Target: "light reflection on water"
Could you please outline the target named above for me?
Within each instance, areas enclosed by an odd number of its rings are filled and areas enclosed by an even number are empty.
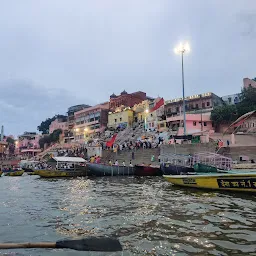
[[[0,237],[2,242],[43,241],[54,241],[64,238],[76,238],[97,235],[107,235],[119,237],[125,249],[123,253],[88,253],[64,250],[47,250],[37,249],[9,251],[1,251],[0,255],[138,255],[256,255],[256,200],[255,196],[240,194],[210,192],[172,187],[160,177],[144,178],[122,177],[114,177],[94,178],[89,180],[81,178],[71,179],[54,179],[50,180],[40,179],[35,176],[26,176],[22,177],[0,177]]]

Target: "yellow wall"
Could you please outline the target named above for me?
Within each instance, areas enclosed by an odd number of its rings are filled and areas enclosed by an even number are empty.
[[[130,126],[131,126],[133,122],[133,111],[129,109],[124,111],[115,113],[109,113],[108,118],[108,127],[113,127],[115,128],[118,124],[123,123],[127,123],[129,127]]]

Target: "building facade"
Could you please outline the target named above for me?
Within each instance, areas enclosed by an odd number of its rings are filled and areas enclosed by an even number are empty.
[[[24,155],[30,156],[34,156],[39,153],[41,152],[39,141],[41,137],[41,135],[36,133],[37,132],[23,132],[25,133],[19,136],[18,137],[18,138],[16,146],[21,154]]]
[[[54,119],[56,120],[52,121],[49,127],[49,132],[50,134],[54,132],[53,131],[60,129],[64,132],[67,130],[68,130],[68,125],[67,121],[65,121],[62,119]]]
[[[127,108],[121,109],[122,108],[118,108],[113,112],[109,112],[108,117],[108,128],[112,128],[115,129],[120,128],[118,129],[123,129],[127,127],[131,127],[133,124],[134,118],[134,114],[133,110],[128,107]]]
[[[115,111],[115,109],[122,106],[127,107],[132,107],[136,104],[138,104],[147,99],[146,93],[145,92],[137,91],[139,92],[130,93],[130,94],[125,91],[124,91],[119,95],[118,96],[113,93],[110,97],[110,109],[111,111]]]
[[[243,84],[244,88],[247,88],[251,86],[251,87],[256,88],[256,78],[251,79],[247,78],[244,78],[243,80]]]
[[[75,140],[78,141],[84,141],[90,134],[103,132],[107,126],[108,122],[109,102],[104,102],[106,103],[99,104],[95,106],[86,108],[83,109],[74,113],[75,119],[74,118],[75,124],[73,131],[75,136]]]
[[[189,113],[194,114],[203,112],[204,113],[211,112],[211,110],[215,107],[224,105],[224,103],[222,99],[213,93],[209,92],[209,93],[200,94],[191,96],[185,98],[185,107],[186,113]],[[183,115],[183,102],[182,98],[178,98],[178,99],[169,100],[165,102],[165,113],[167,117],[177,116],[179,115]]]
[[[73,128],[75,124],[75,117],[74,113],[79,111],[83,109],[91,107],[91,106],[84,104],[79,104],[81,105],[77,105],[69,107],[67,112],[68,118],[67,116],[68,127],[70,130],[73,129]]]
[[[230,105],[234,105],[239,103],[240,101],[240,93],[235,93],[237,94],[228,95],[221,97],[222,99],[225,103],[225,104]]]
[[[210,111],[209,113],[195,114],[186,114],[186,131],[187,135],[190,134],[205,132],[213,133],[214,129],[213,124],[210,118],[211,114]],[[169,127],[169,129],[173,131],[177,131],[178,136],[179,135],[183,135],[184,131],[183,119],[183,115],[178,115],[176,116],[168,117],[166,121],[167,123],[167,127]]]

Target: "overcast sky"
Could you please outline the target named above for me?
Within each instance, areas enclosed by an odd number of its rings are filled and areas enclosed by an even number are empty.
[[[57,113],[64,114],[71,104],[95,104],[108,100],[111,93],[119,94],[124,89],[129,92],[140,90],[153,97],[162,96],[166,99],[181,97],[181,57],[174,54],[173,49],[180,41],[189,41],[192,50],[185,58],[185,95],[212,91],[220,96],[240,92],[243,77],[256,77],[255,61],[256,57],[256,0],[117,0],[1,0],[0,5],[0,124],[4,125],[6,134],[19,134],[25,131],[35,131],[42,120]]]

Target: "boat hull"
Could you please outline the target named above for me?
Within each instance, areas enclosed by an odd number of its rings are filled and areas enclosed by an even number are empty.
[[[247,173],[236,173],[232,173],[218,174],[211,174],[189,175],[164,175],[163,177],[169,182],[176,185],[187,187],[207,189],[215,189],[220,190],[231,191],[256,192],[256,172],[252,173],[253,172]]]
[[[1,176],[3,173],[4,172],[0,171],[0,178]]]
[[[70,177],[74,177],[87,176],[87,172],[85,170],[83,171],[79,171],[59,170],[50,170],[44,169],[46,170],[36,170],[34,171],[34,175],[39,175],[40,177],[47,178],[53,178]]]
[[[87,166],[89,170],[90,175],[95,176],[119,176],[134,175],[135,168],[134,167],[122,166],[113,166],[101,164],[98,164],[88,163]]]
[[[8,176],[22,176],[24,172],[24,170],[20,170],[22,171],[13,171],[5,172],[5,174],[3,175]]]
[[[160,167],[163,175],[176,175],[185,174],[191,172],[195,172],[193,168],[189,167],[176,165],[165,163],[160,165],[162,166]]]
[[[136,176],[156,176],[161,175],[161,172],[159,167],[155,166],[136,165],[135,167],[134,174]]]

